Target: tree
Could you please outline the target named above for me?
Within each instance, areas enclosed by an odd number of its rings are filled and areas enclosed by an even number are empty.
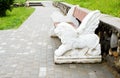
[[[7,10],[11,11],[12,9],[12,5],[14,2],[14,0],[0,0],[0,17],[6,16],[6,12]]]

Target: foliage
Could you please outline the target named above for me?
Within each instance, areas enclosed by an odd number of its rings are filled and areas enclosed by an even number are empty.
[[[15,0],[15,3],[22,3],[20,4],[25,3],[26,0]]]
[[[6,29],[17,28],[25,21],[34,10],[34,8],[20,7],[16,8],[13,8],[12,12],[7,11],[7,16],[5,17],[1,17],[0,20],[0,30]]]
[[[11,11],[12,9],[11,5],[14,3],[14,0],[0,0],[0,17],[5,16],[6,16],[6,11],[9,10]]]

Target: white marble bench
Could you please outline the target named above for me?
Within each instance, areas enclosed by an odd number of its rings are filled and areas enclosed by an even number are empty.
[[[100,15],[101,15],[99,11],[97,10],[93,11],[89,13],[87,13],[82,10],[77,6],[78,7],[72,7],[68,13],[67,16],[63,16],[65,17],[60,16],[59,19],[67,18],[69,19],[73,18],[74,19],[76,22],[66,20],[59,21],[58,19],[59,18],[52,18],[55,24],[55,30],[54,30],[56,35],[61,39],[61,43],[62,43],[60,47],[55,51],[54,55],[54,59],[55,63],[86,63],[94,63],[101,62],[102,58],[101,53],[101,48],[99,42],[99,37],[95,34],[94,33],[96,28],[98,27]],[[81,24],[79,26],[77,23],[76,17],[80,22],[81,20]],[[52,16],[55,16],[60,13],[55,13],[57,14],[53,14]],[[73,22],[73,24],[72,24],[68,22]],[[57,19],[58,21],[54,21]],[[70,11],[71,13],[71,14],[69,13]]]

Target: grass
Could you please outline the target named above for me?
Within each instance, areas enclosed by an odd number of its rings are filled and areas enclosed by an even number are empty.
[[[0,30],[11,29],[15,29],[19,27],[30,15],[34,10],[33,8],[21,7],[17,7],[19,8],[13,8],[12,12],[9,12],[8,10],[7,15],[6,17],[0,17]]]
[[[76,4],[81,6],[82,7],[88,8],[88,9],[92,10],[96,10],[97,9],[101,11],[103,13],[118,17],[120,17],[120,0],[61,0],[72,4],[75,4],[76,6]]]
[[[16,0],[13,2],[18,3],[25,3],[27,1],[25,0]]]

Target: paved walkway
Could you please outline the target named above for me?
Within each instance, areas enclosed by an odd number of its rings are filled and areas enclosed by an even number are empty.
[[[47,7],[35,7],[36,9],[34,13],[16,30],[10,30],[0,31],[0,78],[115,78],[112,73],[108,70],[107,66],[103,64],[69,64],[55,65],[53,61],[53,53],[54,51],[60,44],[59,40],[56,38],[50,38],[49,35],[49,31],[50,29],[53,25],[52,21],[50,17],[53,11],[58,10],[51,5],[46,3],[43,4]]]

